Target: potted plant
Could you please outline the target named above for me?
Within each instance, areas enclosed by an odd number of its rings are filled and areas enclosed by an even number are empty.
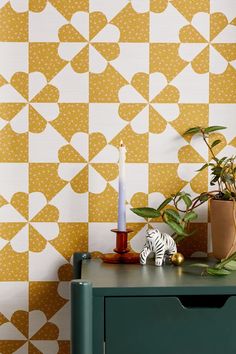
[[[206,200],[210,199],[210,215],[212,231],[212,243],[214,256],[218,259],[228,258],[232,253],[236,251],[236,156],[217,158],[214,152],[214,147],[221,143],[221,140],[217,139],[209,142],[211,134],[216,131],[224,129],[226,127],[216,126],[206,128],[198,127],[192,128],[186,131],[183,135],[190,135],[200,134],[202,137],[204,142],[207,146],[211,155],[211,162],[204,164],[200,170],[202,170],[209,167],[211,171],[211,178],[210,185],[216,187],[213,191],[206,193]]]
[[[227,264],[227,258],[231,261],[236,249],[236,156],[218,158],[214,152],[214,148],[221,143],[220,139],[212,140],[212,133],[227,128],[220,126],[211,126],[206,128],[202,127],[194,127],[187,130],[183,135],[193,135],[200,134],[210,153],[211,159],[210,163],[206,163],[197,171],[201,171],[206,168],[210,168],[211,176],[210,184],[213,189],[200,194],[194,198],[189,194],[182,191],[170,196],[160,205],[156,209],[147,207],[135,208],[130,209],[136,214],[143,217],[148,221],[153,218],[161,217],[164,222],[169,225],[173,232],[172,236],[175,240],[177,244],[187,237],[191,236],[189,229],[189,223],[197,218],[197,214],[195,210],[201,205],[209,200],[210,204],[210,213],[212,228],[213,255],[218,259],[225,259]],[[172,206],[167,206],[172,202]]]

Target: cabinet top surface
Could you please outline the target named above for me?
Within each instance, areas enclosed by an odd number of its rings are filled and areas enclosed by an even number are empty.
[[[190,267],[190,263],[197,263],[197,261],[186,261],[183,266],[178,267],[171,265],[165,265],[161,267],[157,267],[152,263],[142,266],[138,264],[110,264],[104,263],[100,260],[96,259],[86,260],[82,262],[82,279],[91,282],[94,289],[133,289],[146,289],[146,290],[162,292],[170,294],[178,289],[180,293],[188,293],[188,289],[195,289],[197,294],[213,294],[217,291],[217,294],[223,293],[228,294],[236,294],[236,271],[227,276],[218,277],[216,276],[201,276],[202,268]],[[206,261],[201,261],[202,263],[206,263]]]

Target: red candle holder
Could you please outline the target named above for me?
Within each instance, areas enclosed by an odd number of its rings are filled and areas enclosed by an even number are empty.
[[[116,246],[113,251],[116,253],[112,253],[102,254],[101,259],[106,263],[139,263],[139,254],[134,252],[131,252],[128,246],[128,233],[132,232],[134,230],[128,229],[124,231],[120,231],[117,229],[112,229],[111,231],[115,233],[116,233]]]

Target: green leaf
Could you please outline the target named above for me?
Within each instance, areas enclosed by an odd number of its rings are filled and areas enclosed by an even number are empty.
[[[221,269],[227,264],[231,261],[234,260],[236,260],[236,253],[235,251],[232,255],[225,259],[222,259],[220,263],[216,264],[216,266],[215,267],[219,269]]]
[[[200,169],[196,170],[196,172],[202,171],[203,170],[209,166],[209,164],[207,163],[203,165]]]
[[[182,198],[188,209],[191,205],[192,203],[192,202],[190,198],[189,199],[188,195],[184,195]]]
[[[223,191],[223,196],[220,198],[223,200],[230,200],[232,196],[230,192],[226,191],[224,193]]]
[[[201,132],[201,128],[199,127],[194,127],[192,128],[191,128],[184,132],[183,137],[184,135],[195,134]]]
[[[196,263],[188,265],[191,267],[195,267],[208,268],[208,265],[207,264],[199,263]]]
[[[232,175],[225,173],[225,175],[224,173],[222,177],[221,177],[223,182],[228,182],[226,183],[233,184],[234,183],[234,179]]]
[[[212,142],[214,143],[211,144],[211,148],[212,148],[219,144],[220,142],[221,144],[221,140],[218,139]]]
[[[184,217],[183,220],[187,222],[191,221],[196,220],[198,216],[197,215],[194,211],[190,211],[192,212],[188,212]]]
[[[218,166],[214,167],[210,170],[212,170],[212,174],[216,176],[220,176],[222,172],[222,167]]]
[[[231,270],[236,270],[236,261],[232,260],[233,261],[229,261],[228,263],[224,265],[224,268],[230,271]]]
[[[153,208],[146,207],[142,207],[140,208],[131,208],[130,210],[139,216],[146,218],[155,218],[160,216],[161,215],[160,212]]]
[[[218,162],[219,165],[228,158],[226,157],[222,157],[224,158],[221,158]]]
[[[210,197],[210,196],[204,193],[202,194],[200,194],[199,199],[199,200],[204,202],[208,200]]]
[[[169,217],[178,222],[182,221],[181,220],[181,217],[177,211],[172,209],[165,209],[164,213]]]
[[[224,276],[230,274],[231,272],[225,269],[219,269],[208,267],[207,269],[207,273],[210,275],[220,276]]]
[[[214,186],[217,181],[219,180],[219,176],[217,176],[213,178],[210,183],[211,186]]]
[[[176,203],[179,203],[180,200],[183,199],[184,196],[187,195],[185,196],[190,196],[190,194],[185,192],[180,192],[176,194],[175,197],[179,197],[176,199]]]
[[[161,203],[157,209],[157,211],[160,211],[161,210],[172,201],[172,198],[168,198],[162,203]]]
[[[166,220],[166,222],[172,229],[177,235],[185,236],[189,236],[188,235],[185,231],[183,227],[179,224],[172,220]]]
[[[226,129],[226,127],[222,126],[212,126],[205,128],[205,132],[208,133],[220,130]]]

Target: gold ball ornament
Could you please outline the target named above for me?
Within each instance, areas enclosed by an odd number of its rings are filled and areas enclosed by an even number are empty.
[[[176,253],[171,256],[171,261],[174,265],[179,266],[182,264],[183,264],[184,260],[184,256],[180,253]]]

